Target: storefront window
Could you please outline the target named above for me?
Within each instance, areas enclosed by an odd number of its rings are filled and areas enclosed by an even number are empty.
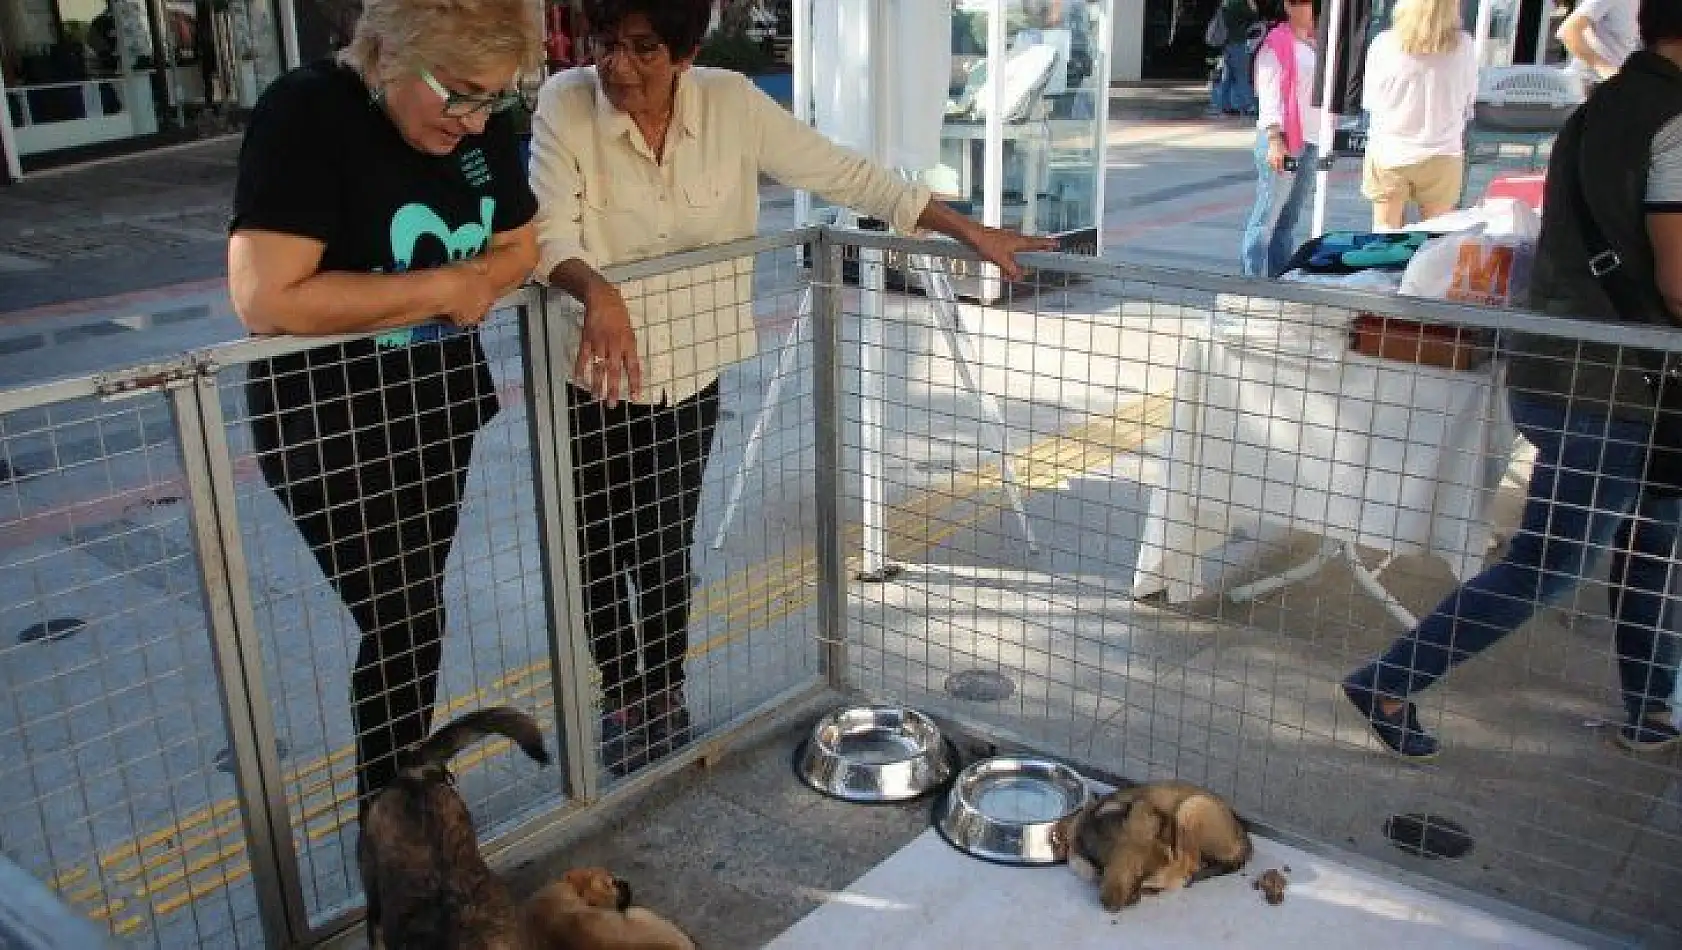
[[[1106,3],[1077,0],[957,0],[952,15],[952,72],[939,168],[926,177],[931,186],[980,218],[986,213],[984,182],[986,121],[997,100],[989,76],[993,62],[1002,62],[1003,188],[999,199],[1002,224],[1040,235],[1095,229],[1101,216],[1098,206],[1103,157],[1106,77],[1099,75],[1104,44],[1108,42]],[[1005,19],[1005,49],[1000,56],[988,57],[989,18],[999,8]]]
[[[279,34],[265,0],[0,0],[0,65],[6,84],[6,101],[21,156],[65,150],[186,127],[208,112],[224,117],[234,106],[251,106],[262,86],[280,73]]]

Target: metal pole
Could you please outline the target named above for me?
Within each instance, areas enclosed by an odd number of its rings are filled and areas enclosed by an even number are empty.
[[[1098,155],[1097,166],[1094,170],[1093,205],[1093,222],[1096,232],[1094,255],[1102,257],[1105,247],[1105,230],[1104,221],[1107,196],[1108,140],[1110,101],[1110,73],[1113,51],[1113,0],[1105,0],[1097,6],[1100,23],[1088,23],[1092,41],[1098,44],[1100,54],[1094,67],[1096,75],[1094,130]]]
[[[812,97],[811,0],[792,0],[791,9],[793,92],[793,115],[803,123],[812,124]],[[795,224],[800,227],[811,223],[811,194],[801,188],[795,192]]]
[[[983,201],[983,224],[989,227],[1000,227],[1002,223],[1004,107],[1006,103],[1004,71],[1007,57],[1006,3],[1002,0],[991,0],[988,9],[988,34],[986,66],[991,95],[984,126]],[[1001,294],[1000,280],[996,268],[989,264],[981,264],[981,301],[989,304]],[[1101,228],[1102,210],[1098,214]]]
[[[21,181],[23,176],[14,129],[11,119],[9,96],[2,76],[0,76],[0,146],[4,149],[8,179],[12,182]]]
[[[201,570],[210,640],[225,717],[248,854],[265,940],[272,947],[292,946],[304,941],[311,930],[303,897],[270,701],[267,697],[262,656],[239,525],[233,467],[215,371],[209,368],[168,392],[180,447],[184,482],[189,502],[198,564]]]
[[[1478,9],[1475,22],[1474,39],[1475,61],[1479,70],[1486,65],[1485,59],[1488,54],[1488,50],[1494,4],[1493,0],[1479,0]]]
[[[522,337],[526,345],[526,403],[532,443],[532,462],[544,580],[557,734],[565,769],[566,793],[575,800],[592,801],[600,795],[593,726],[595,715],[594,690],[590,675],[593,665],[585,632],[582,582],[579,568],[578,519],[574,488],[569,416],[564,388],[571,375],[564,333],[553,332],[549,311],[554,309],[553,322],[574,319],[571,306],[551,306],[546,291],[532,290],[530,302],[519,309]]]
[[[301,65],[301,54],[298,33],[295,0],[277,0],[282,38],[283,69],[295,68]]]
[[[1330,169],[1333,162],[1333,149],[1337,116],[1330,108],[1337,85],[1338,72],[1335,68],[1340,47],[1342,21],[1345,13],[1344,0],[1331,0],[1327,49],[1322,52],[1325,64],[1322,88],[1322,108],[1318,142],[1319,160],[1316,164],[1316,178],[1311,233],[1312,238],[1324,235],[1328,198]],[[1288,94],[1295,95],[1295,90],[1290,90]],[[1305,173],[1299,166],[1298,174]]]
[[[819,634],[821,646],[820,664],[831,688],[844,690],[848,679],[847,636],[847,585],[843,531],[844,493],[842,476],[843,454],[842,422],[841,297],[841,250],[826,230],[815,243],[815,276],[811,286],[815,420],[815,447]]]
[[[883,380],[885,319],[885,253],[878,248],[860,249],[859,257],[862,297],[859,353],[860,375],[860,457],[863,534],[862,579],[884,580],[896,570],[888,563],[885,494],[882,457],[884,418]],[[871,107],[870,154],[879,166],[887,167],[894,148],[894,44],[889,41],[886,8],[882,0],[873,0],[868,9],[868,77]]]

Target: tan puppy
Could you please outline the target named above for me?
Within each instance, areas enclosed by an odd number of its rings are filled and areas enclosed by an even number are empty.
[[[525,906],[525,929],[540,946],[562,950],[697,950],[694,941],[675,925],[646,908],[633,906],[631,887],[603,868],[584,868],[567,871],[560,880],[547,885],[532,896]]]
[[[1083,879],[1100,881],[1100,903],[1112,912],[1135,903],[1141,894],[1173,890],[1205,878],[1238,870],[1248,861],[1254,849],[1246,831],[1226,802],[1214,794],[1187,782],[1160,782],[1120,789],[1095,801],[1059,824],[1053,835],[1054,848]]]

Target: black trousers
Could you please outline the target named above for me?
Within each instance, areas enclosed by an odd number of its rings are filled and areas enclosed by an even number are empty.
[[[348,354],[341,363],[292,373],[254,366],[247,394],[260,469],[359,628],[361,637],[350,685],[351,709],[356,736],[359,798],[380,790],[396,776],[395,754],[429,734],[447,619],[443,601],[444,570],[454,539],[475,433],[497,409],[490,377],[481,360],[449,355],[460,341],[364,355]]]
[[[612,409],[585,390],[568,384],[586,632],[598,667],[607,708],[614,710],[647,694],[683,684],[691,594],[691,549],[702,484],[718,416],[718,382],[675,405],[650,406],[622,402]]]

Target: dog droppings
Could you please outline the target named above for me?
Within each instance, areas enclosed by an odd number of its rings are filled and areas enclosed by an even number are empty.
[[[1262,873],[1253,884],[1253,888],[1260,891],[1268,904],[1277,906],[1283,902],[1288,880],[1280,870],[1270,868]]]
[[[1383,833],[1396,847],[1410,854],[1431,859],[1443,858],[1457,859],[1470,852],[1475,840],[1465,828],[1452,820],[1441,816],[1415,813],[1391,816],[1384,824]]]

